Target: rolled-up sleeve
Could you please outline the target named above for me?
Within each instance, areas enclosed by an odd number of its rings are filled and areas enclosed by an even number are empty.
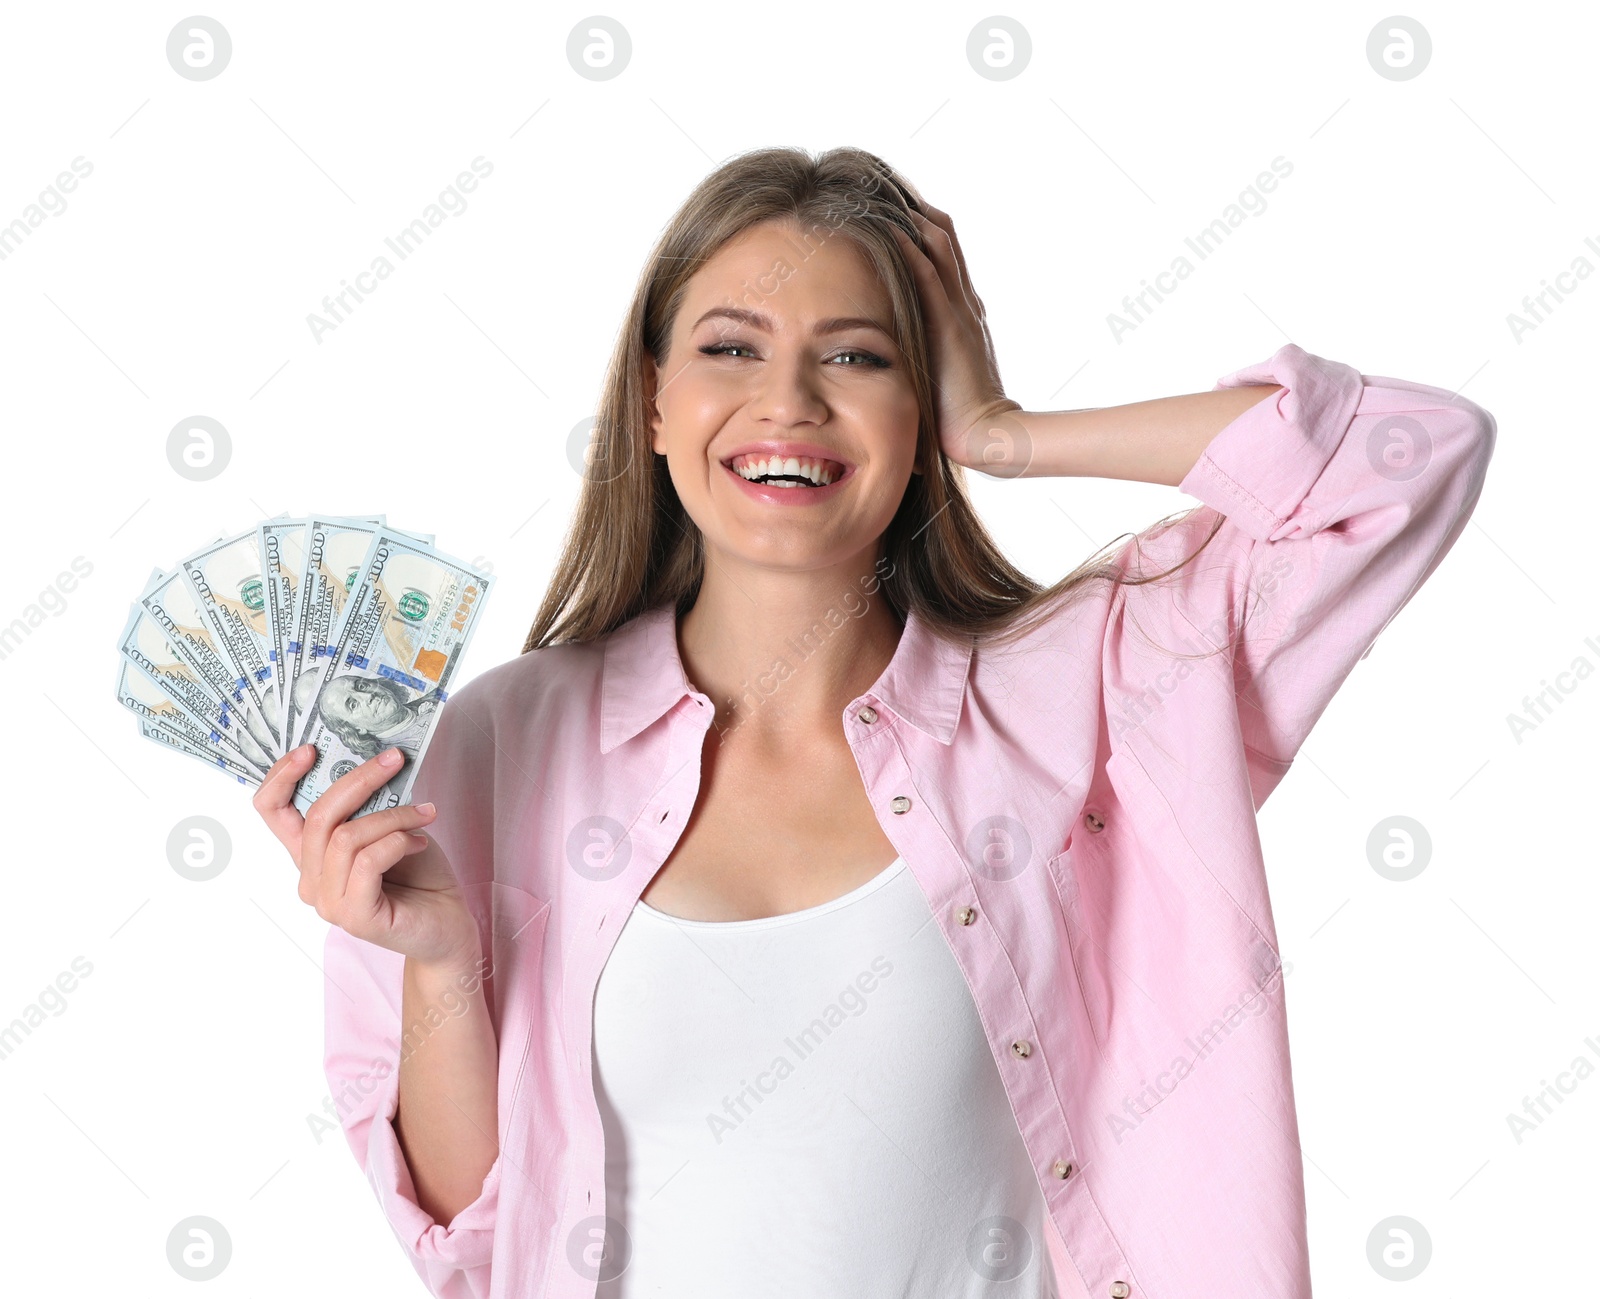
[[[346,1139],[407,1256],[431,1293],[442,1299],[486,1299],[499,1198],[500,1156],[489,1168],[478,1196],[443,1225],[419,1206],[413,1179],[393,1125],[399,1101],[403,956],[331,927],[324,942],[325,1072]],[[413,785],[413,802],[436,801],[440,818],[427,830],[443,851],[480,926],[485,954],[493,950],[484,901],[493,892],[492,785],[495,744],[475,701],[477,681],[462,687],[442,710]],[[500,1030],[490,982],[485,991],[498,1036]]]
[[[398,1106],[402,956],[354,938],[336,927],[330,929],[325,944],[325,1072],[349,1146],[377,1196],[385,1216],[416,1271],[432,1293],[442,1299],[483,1299],[488,1293],[501,1164],[498,1156],[487,1172],[480,1194],[443,1225],[419,1206],[413,1180],[392,1123]]]
[[[1216,388],[1274,383],[1282,388],[1245,411],[1217,434],[1178,486],[1211,509],[1195,511],[1197,524],[1224,516],[1200,563],[1179,571],[1183,602],[1193,622],[1220,603],[1233,654],[1238,720],[1257,808],[1274,789],[1339,686],[1454,545],[1479,499],[1496,437],[1496,420],[1477,404],[1437,388],[1402,380],[1374,378],[1286,343],[1266,361],[1225,376]]]

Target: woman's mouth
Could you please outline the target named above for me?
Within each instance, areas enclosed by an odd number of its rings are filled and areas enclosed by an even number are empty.
[[[826,487],[844,475],[846,466],[836,461],[810,456],[789,456],[758,454],[740,454],[723,463],[745,481],[778,488],[805,490]]]

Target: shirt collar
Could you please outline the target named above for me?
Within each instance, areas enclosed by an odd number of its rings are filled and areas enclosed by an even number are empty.
[[[600,751],[605,754],[643,731],[687,697],[704,698],[687,680],[676,637],[676,612],[670,604],[644,611],[608,634],[604,648],[600,733]],[[876,683],[861,697],[886,706],[894,715],[941,743],[950,745],[958,725],[973,647],[970,641],[957,645],[935,634],[913,609],[908,617],[894,655]]]

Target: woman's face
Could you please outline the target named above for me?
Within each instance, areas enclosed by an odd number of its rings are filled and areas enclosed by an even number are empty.
[[[659,372],[647,356],[648,380],[653,381],[652,448],[665,456],[676,490],[711,551],[758,566],[808,570],[876,558],[878,541],[899,506],[915,463],[918,406],[905,359],[887,331],[891,322],[889,296],[855,245],[844,234],[815,232],[806,243],[793,223],[773,221],[752,228],[725,246],[692,277]]]

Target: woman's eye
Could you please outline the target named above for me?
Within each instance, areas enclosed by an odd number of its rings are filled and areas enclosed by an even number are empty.
[[[879,356],[864,349],[857,348],[846,350],[835,355],[831,360],[838,360],[842,357],[856,357],[861,359],[850,364],[845,368],[857,368],[862,365],[878,368],[886,368],[890,363]],[[706,344],[698,349],[703,355],[731,355],[738,351],[754,355],[754,349],[739,343]]]
[[[855,356],[864,358],[864,363],[870,366],[885,367],[889,363],[877,355],[863,349],[849,349],[837,355],[834,359],[838,359],[842,356]]]

